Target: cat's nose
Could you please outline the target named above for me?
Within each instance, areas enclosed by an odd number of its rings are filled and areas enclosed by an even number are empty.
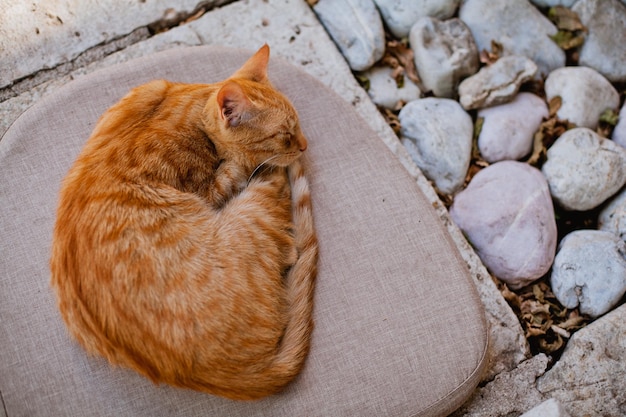
[[[300,135],[298,138],[298,143],[299,149],[302,153],[303,152],[307,149],[307,140],[303,137],[305,136]]]

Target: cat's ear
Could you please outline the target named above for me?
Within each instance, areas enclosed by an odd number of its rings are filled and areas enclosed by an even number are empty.
[[[265,44],[238,70],[233,74],[232,78],[242,78],[258,82],[263,82],[267,81],[267,68],[269,60],[270,50],[269,46]]]
[[[228,81],[219,89],[217,96],[217,102],[220,109],[220,116],[226,123],[228,127],[236,127],[253,117],[253,106],[240,85],[233,81]]]

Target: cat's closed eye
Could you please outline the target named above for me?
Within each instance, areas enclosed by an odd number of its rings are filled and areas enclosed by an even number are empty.
[[[292,146],[293,142],[293,135],[289,133],[284,133],[282,134],[284,142],[284,143],[287,148],[289,148]]]

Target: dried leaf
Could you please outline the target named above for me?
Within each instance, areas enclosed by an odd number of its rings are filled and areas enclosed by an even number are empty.
[[[521,301],[520,297],[515,293],[509,289],[509,288],[505,285],[500,288],[501,292],[506,301],[516,306],[519,308]]]
[[[580,316],[578,312],[575,310],[568,314],[568,318],[558,326],[569,331],[576,330],[580,329],[580,328],[584,327],[585,319],[584,317]]]
[[[544,121],[540,126],[533,139],[533,150],[531,156],[525,161],[530,164],[539,167],[545,160],[547,150],[556,140],[560,136],[566,131],[575,127],[575,125],[566,120],[561,120],[556,117],[556,113],[561,104],[561,100],[560,97],[554,97],[549,104],[550,114],[549,119]]]
[[[526,338],[542,336],[546,334],[547,333],[543,330],[539,328],[535,328],[531,327],[525,331],[525,336]]]
[[[447,209],[451,206],[454,200],[454,199],[453,195],[446,194],[440,193],[442,192],[437,191],[437,194],[439,198],[443,204]]]
[[[471,181],[476,174],[489,165],[486,161],[474,161],[470,166],[466,175],[464,182],[463,188],[467,187],[467,186]]]
[[[482,117],[478,117],[474,125],[473,136],[473,141],[477,141],[478,138],[482,129],[484,122],[484,118]]]
[[[619,114],[616,110],[612,109],[606,109],[600,116],[599,121],[610,125],[613,126],[617,125],[619,118]]]
[[[550,38],[562,49],[566,51],[572,49],[577,48],[584,43],[584,34],[577,32],[572,32],[563,30],[559,30],[555,35],[550,35]]]
[[[563,339],[560,335],[556,334],[554,340],[550,341],[546,339],[539,339],[539,345],[543,352],[550,354],[559,350],[563,347],[564,343]]]
[[[548,17],[555,25],[558,29],[571,32],[578,31],[585,31],[586,29],[580,20],[578,14],[570,9],[563,6],[556,6],[549,9],[548,13]]]
[[[472,141],[472,149],[471,156],[470,165],[465,178],[464,183],[464,187],[470,182],[474,175],[484,168],[489,166],[489,162],[485,161],[480,153],[478,146],[478,137],[480,134],[484,122],[484,118],[479,117],[474,124],[473,136]]]
[[[206,7],[201,7],[201,8],[187,18],[180,23],[182,24],[186,24],[196,20],[203,16],[206,12]]]
[[[554,117],[562,105],[562,98],[559,96],[555,96],[550,100],[548,104],[549,110],[549,116],[550,118]]]
[[[555,298],[554,301],[549,303],[550,305],[553,317],[559,318],[560,319],[564,319],[567,315],[567,309],[561,306]]]
[[[361,87],[367,91],[369,91],[370,87],[370,81],[368,77],[364,75],[360,74],[355,74],[355,77],[357,81],[361,86]]]
[[[549,304],[545,304],[541,301],[530,301],[529,304],[530,311],[533,315],[538,316],[542,314],[546,315],[544,316],[549,316],[551,311],[550,310],[550,306]]]
[[[381,61],[381,63],[393,69],[395,69],[399,67],[401,67],[399,60],[395,57],[391,55],[387,54],[385,55],[384,55]]]
[[[398,100],[393,109],[394,112],[397,112],[394,114],[398,114],[407,103],[406,101],[402,100]],[[397,119],[397,116],[396,117]]]
[[[396,69],[392,70],[391,77],[395,80],[397,88],[402,88],[404,85],[404,78],[405,72],[403,67],[397,67]]]
[[[531,165],[536,166],[545,160],[547,152],[547,150],[544,144],[544,134],[541,129],[535,133],[533,140],[533,150],[531,155],[526,162]]]
[[[541,302],[545,301],[544,300],[544,296],[545,292],[541,286],[537,284],[532,286],[533,296],[534,294],[535,298]]]
[[[479,54],[479,60],[480,62],[485,64],[490,65],[498,59],[493,59],[489,52],[485,51],[487,50],[481,50]]]
[[[402,42],[394,39],[387,41],[386,50],[386,54],[393,58],[404,70],[404,74],[412,81],[421,88],[421,82],[414,61],[414,55],[412,50]]]
[[[480,62],[487,65],[491,65],[499,59],[502,54],[503,50],[503,46],[499,43],[493,40],[491,42],[491,51],[482,50],[479,55]]]
[[[399,134],[401,129],[401,125],[397,114],[389,109],[383,107],[379,107],[379,110],[387,123],[397,135]]]
[[[552,331],[561,336],[564,338],[570,338],[571,336],[570,332],[560,327],[561,326],[552,325],[550,328]]]

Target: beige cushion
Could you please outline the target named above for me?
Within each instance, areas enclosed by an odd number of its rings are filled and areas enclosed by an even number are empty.
[[[423,416],[446,415],[461,405],[477,385],[484,364],[488,337],[481,304],[465,265],[426,198],[386,146],[349,105],[316,80],[287,63],[273,57],[270,68],[270,78],[294,103],[309,141],[307,155],[320,248],[320,263],[315,299],[315,326],[311,352],[302,374],[283,393],[257,402],[236,402],[188,390],[155,385],[131,371],[113,367],[101,358],[88,357],[69,336],[60,318],[49,283],[48,261],[59,184],[103,111],[134,86],[159,77],[182,82],[213,82],[225,78],[249,57],[252,52],[204,46],[166,51],[81,77],[34,105],[13,124],[0,143],[0,388],[0,416],[4,407],[8,416],[62,415],[67,416],[196,416],[343,416]]]

